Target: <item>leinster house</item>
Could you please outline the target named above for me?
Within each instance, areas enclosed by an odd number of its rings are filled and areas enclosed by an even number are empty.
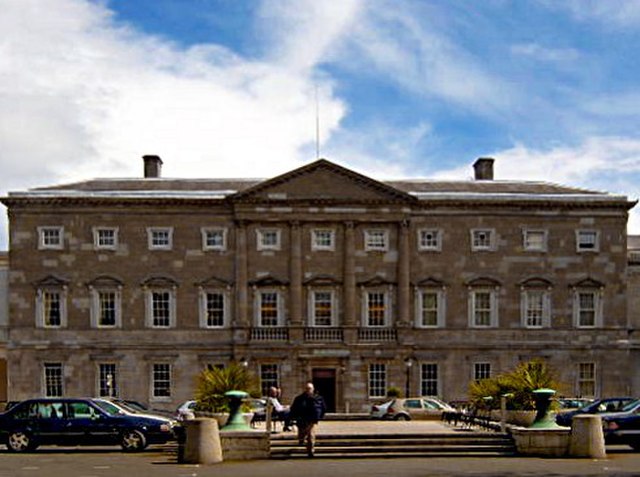
[[[465,400],[469,382],[509,371],[520,362],[541,357],[557,371],[568,396],[640,395],[638,315],[629,312],[627,286],[627,217],[635,203],[624,196],[544,182],[494,180],[492,158],[480,158],[472,165],[474,178],[466,181],[378,180],[322,159],[270,179],[163,179],[159,156],[143,156],[144,178],[100,179],[13,192],[0,199],[8,207],[10,243],[8,256],[9,318],[6,351],[9,400],[38,396],[118,396],[169,409],[193,397],[196,375],[204,368],[239,361],[259,377],[262,387],[279,386],[287,403],[305,380],[313,380],[332,411],[365,412],[393,386],[410,395],[436,395],[448,400]]]

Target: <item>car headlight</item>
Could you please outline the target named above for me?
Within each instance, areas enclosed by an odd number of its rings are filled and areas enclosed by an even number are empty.
[[[160,427],[160,431],[165,432],[171,432],[172,428],[173,427],[169,424],[161,424]]]

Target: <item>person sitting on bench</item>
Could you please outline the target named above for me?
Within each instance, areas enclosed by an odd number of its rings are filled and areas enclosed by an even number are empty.
[[[272,413],[272,419],[277,420],[283,421],[283,431],[291,431],[290,422],[290,412],[289,408],[282,405],[279,400],[280,390],[273,386],[269,388],[267,400],[271,405],[273,410]]]

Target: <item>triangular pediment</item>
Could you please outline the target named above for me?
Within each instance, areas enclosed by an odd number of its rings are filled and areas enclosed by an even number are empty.
[[[312,163],[271,179],[266,180],[232,196],[231,200],[241,202],[287,202],[368,203],[382,202],[389,203],[406,203],[415,202],[415,198],[405,192],[333,163],[324,159],[320,159]]]

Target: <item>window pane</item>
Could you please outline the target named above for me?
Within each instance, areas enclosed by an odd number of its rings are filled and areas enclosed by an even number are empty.
[[[116,245],[115,233],[115,229],[97,229],[97,247],[112,247]]]
[[[116,326],[116,293],[112,291],[98,291],[99,319],[98,324],[101,326]]]
[[[382,397],[386,396],[386,364],[370,364],[369,369],[369,397]]]
[[[491,326],[491,292],[474,292],[474,324],[477,326]]]
[[[152,389],[153,397],[171,397],[171,364],[160,363],[162,364],[154,364],[152,372]]]
[[[578,363],[578,393],[579,397],[591,397],[595,396],[596,372],[596,368],[595,363],[587,362],[589,363]]]
[[[544,303],[544,297],[545,295],[543,291],[527,291],[525,296],[526,310],[526,326],[531,327],[543,327]]]
[[[45,397],[63,397],[63,368],[61,363],[44,363],[44,377]]]
[[[368,326],[385,326],[385,294],[381,292],[369,292],[367,297]]]
[[[224,294],[217,292],[208,292],[206,295],[206,307],[207,327],[220,327],[224,326]]]
[[[206,247],[211,248],[224,248],[224,232],[221,230],[207,230],[205,233],[205,237]]]
[[[61,326],[61,321],[62,317],[61,312],[61,293],[56,291],[44,291],[42,295],[43,315],[44,326],[51,327],[57,327]]]
[[[595,293],[591,292],[580,292],[578,295],[579,317],[579,326],[595,326],[596,298]]]
[[[274,292],[262,292],[260,295],[260,326],[278,326],[278,295]]]
[[[422,326],[438,326],[438,292],[422,292]]]
[[[474,363],[474,379],[477,380],[487,379],[491,377],[491,367],[490,363]]]
[[[313,292],[314,320],[314,326],[331,326],[332,322],[332,296],[331,292]]]
[[[269,388],[271,387],[280,388],[279,382],[278,365],[274,364],[261,364],[260,367],[260,379],[262,395],[267,397]]]
[[[99,363],[99,396],[104,397],[112,397],[117,396],[117,382],[116,365],[112,363]]]
[[[428,363],[426,364],[422,364],[421,369],[421,396],[438,396],[438,365],[435,363]]]
[[[167,291],[154,291],[152,294],[152,316],[153,320],[152,323],[154,327],[170,327],[171,303],[171,294]]]

